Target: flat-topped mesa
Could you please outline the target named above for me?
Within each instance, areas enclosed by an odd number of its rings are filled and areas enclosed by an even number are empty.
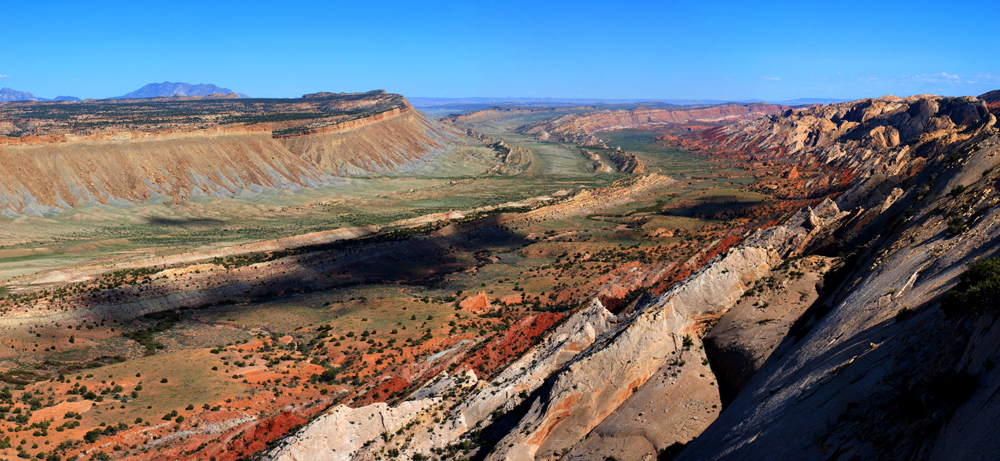
[[[592,134],[597,132],[632,128],[677,125],[695,122],[702,124],[730,123],[739,120],[777,114],[790,107],[761,103],[741,105],[736,104],[688,109],[653,109],[641,107],[630,110],[609,111],[605,110],[569,114],[552,119],[544,120],[521,127],[518,131],[524,134],[530,134],[542,138],[555,138],[563,141],[587,143],[592,141]]]
[[[459,131],[429,119],[411,107],[404,97],[381,90],[367,93],[343,94],[320,93],[300,99],[204,99],[168,98],[137,100],[110,100],[81,103],[9,103],[0,105],[0,148],[0,210],[5,214],[45,214],[87,204],[124,202],[139,203],[158,197],[185,199],[201,195],[224,197],[271,188],[316,187],[330,182],[334,176],[392,171],[436,157],[464,137]]]

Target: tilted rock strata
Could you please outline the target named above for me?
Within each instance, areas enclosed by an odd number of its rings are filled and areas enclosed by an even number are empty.
[[[940,176],[932,189],[909,188],[866,225],[880,230],[869,247],[862,247],[827,306],[803,317],[800,328],[791,332],[722,415],[677,458],[683,460],[728,459],[751,460],[784,459],[996,459],[1000,452],[993,441],[995,424],[1000,410],[994,398],[1000,386],[1000,373],[991,365],[1000,358],[997,323],[991,314],[969,317],[944,315],[937,305],[940,296],[956,285],[958,276],[974,258],[997,256],[995,243],[1000,237],[1000,197],[995,186],[998,177],[990,170],[1000,162],[1000,142],[994,134],[958,163],[949,167],[939,161],[931,165]],[[948,232],[948,216],[960,216],[968,228],[956,234]],[[960,194],[946,193],[958,183],[968,188]]]
[[[694,338],[690,349],[683,348],[666,363],[642,386],[610,415],[597,426],[562,459],[577,461],[614,458],[624,461],[654,460],[660,451],[676,443],[685,443],[698,435],[715,419],[722,407],[719,392],[698,340]]]
[[[683,337],[698,334],[706,322],[719,317],[739,299],[749,284],[761,277],[811,236],[822,233],[822,225],[806,229],[803,225],[816,215],[812,210],[804,210],[789,219],[788,224],[757,233],[744,244],[730,251],[726,256],[714,261],[681,284],[638,311],[632,318],[582,353],[556,375],[532,404],[528,413],[488,458],[492,460],[516,460],[555,459],[562,455],[564,449],[570,449],[608,416],[612,414],[664,365],[684,348]],[[841,217],[834,205],[827,200],[821,213],[828,218],[819,224],[831,224]]]
[[[432,449],[444,447],[456,441],[479,423],[489,420],[494,411],[501,408],[508,409],[517,404],[523,392],[531,393],[540,386],[549,375],[595,341],[598,336],[609,330],[614,317],[595,300],[590,306],[578,312],[557,328],[540,344],[512,364],[490,382],[467,380],[463,386],[478,386],[468,399],[452,410],[450,418],[433,425],[434,431],[417,431],[402,452],[404,459],[418,453],[428,454]],[[275,460],[336,459],[374,459],[373,453],[360,450],[365,443],[371,441],[374,448],[382,443],[379,437],[382,432],[394,432],[400,427],[421,418],[422,414],[441,400],[437,397],[423,397],[427,395],[440,394],[449,388],[431,384],[414,393],[412,400],[400,404],[398,410],[379,403],[351,410],[341,406],[311,422],[295,435],[285,440],[281,446],[267,455],[266,459]],[[356,421],[357,426],[344,426],[345,421]],[[331,447],[337,450],[336,456],[330,452]]]
[[[821,290],[824,271],[832,268],[834,264],[833,258],[811,256],[800,261],[790,269],[772,274],[770,284],[758,283],[756,293],[752,288],[730,311],[723,315],[704,339],[705,349],[713,364],[713,369],[722,386],[732,395],[743,389],[755,373],[778,346],[796,321],[818,298]]]
[[[893,188],[914,177],[930,160],[946,154],[956,146],[981,134],[995,123],[996,118],[989,113],[984,103],[972,97],[957,98],[922,95],[905,98],[888,97],[784,111],[781,115],[744,121],[699,132],[681,138],[681,145],[709,150],[715,155],[722,155],[749,163],[760,162],[806,166],[820,165],[832,171],[824,181],[844,189],[836,200],[841,209],[871,208],[882,203]]]
[[[285,439],[281,446],[270,453],[268,459],[279,461],[348,461],[352,459],[352,455],[367,442],[376,438],[382,434],[396,431],[423,410],[440,400],[438,397],[419,400],[403,402],[393,408],[381,402],[358,408],[352,408],[342,405],[337,406],[315,419],[301,431],[290,437]]]
[[[576,142],[585,144],[589,142],[593,133],[622,129],[686,123],[694,121],[701,122],[730,122],[747,118],[755,118],[779,113],[789,107],[764,104],[735,105],[730,105],[691,109],[652,109],[641,107],[631,110],[608,111],[604,110],[570,114],[526,125],[517,130],[522,133],[534,135],[542,139],[555,138],[565,141]]]
[[[615,317],[598,302],[594,301],[562,324],[537,346],[509,366],[489,382],[483,381],[480,389],[457,406],[452,412],[452,417],[435,426],[432,437],[416,434],[408,450],[404,454],[426,453],[435,448],[442,448],[454,442],[474,428],[492,421],[492,414],[497,410],[510,411],[524,400],[521,396],[531,394],[541,386],[549,376],[594,342],[599,337],[612,328]]]

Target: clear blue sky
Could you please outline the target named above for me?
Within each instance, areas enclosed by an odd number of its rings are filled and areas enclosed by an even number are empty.
[[[854,98],[925,93],[972,96],[1000,87],[1000,1],[935,1],[794,2],[556,1],[367,2],[363,1],[211,2],[57,2],[8,0],[0,8],[4,17],[0,22],[0,85],[50,98],[59,95],[106,97],[120,95],[152,82],[212,83],[258,97],[294,97],[315,91],[361,91],[380,88],[410,96],[455,97],[479,96],[635,98],[752,99],[782,100],[803,97]]]

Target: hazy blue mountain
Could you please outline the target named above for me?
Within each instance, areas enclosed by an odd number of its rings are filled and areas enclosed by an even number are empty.
[[[0,90],[0,102],[19,101],[39,101],[44,100],[41,98],[37,98],[29,92],[18,91],[5,87]]]
[[[148,84],[137,90],[121,96],[110,98],[111,99],[137,99],[161,97],[182,96],[205,96],[215,94],[223,94],[227,95],[235,92],[229,89],[219,87],[213,84],[200,84],[194,85],[181,82],[164,82],[162,83],[154,83]],[[243,94],[237,93],[239,97],[243,98],[248,97]]]
[[[53,101],[81,101],[81,99],[76,97],[70,96],[58,96],[53,99]]]

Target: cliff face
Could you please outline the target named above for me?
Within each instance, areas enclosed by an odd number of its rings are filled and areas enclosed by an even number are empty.
[[[565,115],[554,119],[545,120],[524,126],[517,130],[522,133],[534,135],[542,139],[552,138],[570,142],[587,143],[593,133],[618,129],[684,124],[692,122],[703,123],[712,123],[729,122],[749,118],[755,118],[778,113],[788,107],[765,104],[750,104],[748,105],[730,105],[693,109],[674,110],[639,108],[631,110],[608,111],[604,110]]]
[[[431,120],[412,108],[407,107],[378,114],[365,119],[349,121],[329,127],[281,137],[279,143],[307,163],[327,173],[336,174],[353,174],[391,171],[404,169],[409,165],[424,159],[430,153],[439,152],[464,136],[456,130]]]
[[[196,196],[235,196],[268,188],[314,187],[327,183],[336,175],[380,172],[403,169],[417,162],[429,160],[461,139],[461,133],[428,119],[408,106],[282,137],[273,135],[273,128],[266,125],[238,126],[228,125],[199,130],[123,131],[84,135],[60,134],[6,138],[0,144],[0,203],[4,213],[44,214],[86,204],[126,202],[139,203],[158,197],[184,199]]]

